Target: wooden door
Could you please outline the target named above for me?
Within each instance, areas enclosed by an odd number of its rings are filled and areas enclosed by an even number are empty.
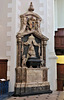
[[[7,61],[9,60],[4,59],[0,59],[0,79],[2,79],[2,78],[7,80]]]
[[[63,83],[64,79],[64,64],[57,64],[57,90],[59,91],[63,91],[63,85],[64,81]]]

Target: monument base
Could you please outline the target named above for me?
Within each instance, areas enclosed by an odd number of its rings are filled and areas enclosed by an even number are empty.
[[[48,93],[52,93],[51,89],[50,91],[50,86],[48,85],[49,86],[44,86],[32,87],[26,87],[16,88],[15,86],[15,91],[14,95],[17,96],[23,96],[30,95],[41,94]]]
[[[47,80],[47,72],[48,68],[44,67],[40,68],[21,68],[21,75],[22,79],[21,82],[17,82],[15,85],[15,90],[14,95],[17,96],[31,95],[34,94],[47,93],[51,93],[50,88],[49,82]]]

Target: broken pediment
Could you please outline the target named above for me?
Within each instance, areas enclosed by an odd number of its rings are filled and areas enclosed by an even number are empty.
[[[38,32],[38,34],[42,34],[41,31],[40,27],[42,19],[38,14],[34,13],[34,9],[32,3],[32,1],[30,5],[30,6],[27,12],[22,15],[20,15],[21,24],[19,33],[22,35],[23,35],[27,32],[28,33],[34,32],[33,31],[37,34]]]

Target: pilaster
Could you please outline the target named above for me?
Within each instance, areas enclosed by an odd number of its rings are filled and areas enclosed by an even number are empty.
[[[56,83],[57,75],[56,64],[56,60],[57,58],[55,54],[54,47],[54,0],[47,0],[47,35],[49,38],[48,44],[47,47],[47,60],[46,58],[48,69],[49,67],[48,79],[50,83],[50,86],[52,90],[56,90],[57,86],[57,81]],[[52,81],[53,78],[54,81]]]
[[[7,67],[8,65],[7,70],[7,79],[10,80],[10,68],[11,64],[10,66],[11,58],[11,39],[12,27],[12,0],[10,1],[8,1],[8,7],[7,20],[7,36],[6,49],[6,56],[8,60],[8,64]]]
[[[47,41],[44,41],[43,44],[43,56],[44,64],[42,65],[46,66],[46,49]]]
[[[18,53],[17,58],[17,67],[21,66],[21,35],[22,34],[18,33],[17,38],[17,48],[18,46],[17,55]]]

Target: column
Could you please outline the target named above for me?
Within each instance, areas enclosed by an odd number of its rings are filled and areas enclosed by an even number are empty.
[[[44,64],[43,59],[43,41],[41,41],[41,55],[40,57],[42,61],[41,63],[43,68],[43,62]]]
[[[18,45],[17,52],[17,62],[16,75],[16,83],[21,83],[22,78],[21,75],[22,77],[21,72],[21,35],[22,34],[18,33],[17,38],[17,47]]]
[[[46,66],[46,49],[47,41],[44,41],[43,44],[43,56],[44,64],[42,65]]]
[[[18,48],[17,53],[17,67],[21,66],[21,37],[20,33],[18,33],[17,38],[17,45],[18,47],[17,50]]]
[[[55,54],[54,47],[54,0],[47,0],[47,36],[49,39],[49,41],[47,43],[47,67],[49,68],[48,75],[48,79],[50,83],[50,86],[51,90],[56,90],[57,86],[57,74],[56,67],[57,69],[56,64],[56,60],[57,58]],[[53,81],[52,79],[53,77]],[[50,16],[50,14],[51,14],[51,15]]]

